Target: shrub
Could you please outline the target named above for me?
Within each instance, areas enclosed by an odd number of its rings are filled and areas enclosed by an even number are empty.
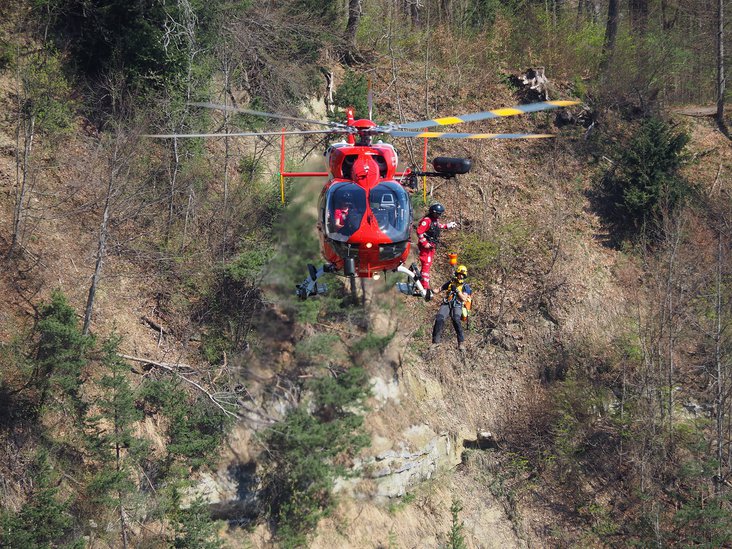
[[[355,118],[366,118],[369,116],[368,103],[368,89],[366,77],[362,74],[358,74],[350,70],[345,73],[343,81],[334,94],[334,100],[335,106],[345,111],[346,107],[353,107]],[[343,112],[337,112],[333,114],[335,121],[343,121]]]
[[[336,477],[347,475],[345,460],[367,445],[370,438],[361,431],[364,418],[356,413],[369,393],[368,376],[361,368],[350,368],[335,378],[327,377],[315,380],[310,385],[313,393],[312,414],[302,405],[290,411],[284,421],[262,432],[261,440],[268,453],[262,476],[262,498],[275,527],[277,536],[286,548],[306,545],[307,536],[332,506],[332,488]]]
[[[327,359],[332,353],[334,345],[338,343],[340,339],[338,335],[330,333],[319,333],[301,341],[296,344],[295,351],[298,358],[309,361],[319,361]]]
[[[217,539],[217,523],[212,520],[207,505],[203,499],[199,497],[192,502],[188,508],[182,509],[178,506],[172,516],[172,523],[174,531],[173,547],[177,549],[220,549],[223,545],[221,540]]]
[[[69,535],[72,525],[72,520],[67,502],[58,501],[58,482],[54,475],[46,453],[41,450],[30,468],[29,475],[33,478],[32,491],[22,509],[17,513],[6,510],[0,512],[0,547],[32,548],[57,547]],[[72,545],[81,548],[82,543]]]
[[[498,257],[500,250],[498,243],[493,239],[486,239],[475,233],[466,233],[463,237],[460,246],[461,249],[460,262],[470,266],[470,268],[479,271],[483,271],[488,269]]]
[[[21,78],[23,89],[23,101],[22,112],[27,119],[35,121],[35,128],[41,132],[48,135],[63,134],[71,127],[73,112],[73,102],[71,98],[71,87],[65,77],[59,56],[53,53],[43,52],[30,54],[25,61],[26,65],[22,67]]]
[[[351,346],[350,349],[351,353],[356,354],[369,350],[375,350],[382,352],[389,344],[396,334],[396,331],[386,336],[379,336],[373,333],[369,333]]]
[[[193,468],[198,468],[205,464],[208,457],[217,450],[226,435],[231,424],[230,418],[206,400],[200,399],[191,400],[180,380],[161,380],[148,382],[141,390],[141,396],[148,405],[168,418],[169,422],[167,432],[169,457],[182,459]]]
[[[253,316],[262,309],[262,296],[259,286],[266,266],[273,254],[273,247],[251,240],[245,244],[245,249],[216,273],[216,278],[201,309],[200,316],[211,328],[203,334],[202,353],[205,359],[211,363],[221,362],[224,353],[236,349],[241,345],[251,326]]]
[[[650,118],[644,121],[629,144],[620,150],[614,168],[605,173],[599,185],[605,204],[604,209],[610,223],[620,237],[637,236],[656,225],[663,216],[672,214],[690,193],[691,186],[678,172],[685,159],[684,149],[690,137],[684,133],[677,133],[664,121],[658,118]]]
[[[464,527],[463,523],[459,518],[459,513],[463,508],[461,502],[457,499],[453,499],[452,504],[450,509],[452,518],[452,524],[451,529],[448,535],[448,542],[447,547],[450,549],[467,549],[467,545],[463,533]]]
[[[93,342],[92,338],[82,335],[74,309],[70,307],[64,295],[59,290],[52,293],[50,302],[39,307],[39,319],[36,326],[36,331],[39,337],[34,360],[35,366],[32,383],[40,391],[40,404],[44,403],[49,392],[69,401],[81,411],[82,405],[78,393],[81,383],[81,372],[87,361],[86,355]]]

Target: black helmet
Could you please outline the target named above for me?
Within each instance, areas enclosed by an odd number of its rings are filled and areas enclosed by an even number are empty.
[[[445,211],[445,206],[440,203],[437,203],[433,204],[429,207],[428,214],[431,215],[437,216],[442,215]]]

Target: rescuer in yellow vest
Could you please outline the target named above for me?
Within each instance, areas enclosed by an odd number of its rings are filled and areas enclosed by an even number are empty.
[[[472,290],[467,281],[468,271],[466,265],[461,265],[456,268],[453,278],[434,291],[434,295],[444,293],[443,301],[436,315],[433,328],[432,341],[433,345],[440,344],[445,321],[448,316],[451,320],[457,336],[459,350],[464,351],[464,334],[461,320],[465,309],[466,317],[472,300]]]

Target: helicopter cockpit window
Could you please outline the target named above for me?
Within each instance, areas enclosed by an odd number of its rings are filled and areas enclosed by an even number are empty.
[[[398,242],[408,240],[412,220],[409,197],[405,190],[395,182],[385,181],[372,188],[369,193],[369,204],[381,231],[394,242]]]
[[[366,195],[365,190],[353,183],[344,182],[335,184],[328,190],[326,213],[327,236],[335,240],[345,241],[359,229],[366,207]]]

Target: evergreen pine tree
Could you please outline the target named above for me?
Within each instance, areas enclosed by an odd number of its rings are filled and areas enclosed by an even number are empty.
[[[182,381],[175,380],[157,380],[146,383],[141,392],[141,397],[154,409],[168,419],[168,443],[166,447],[169,453],[169,460],[171,464],[176,458],[195,468],[203,466],[210,455],[218,449],[231,424],[231,419],[205,399],[191,400]]]
[[[463,524],[459,518],[459,514],[463,507],[460,501],[454,498],[450,509],[452,516],[452,526],[449,534],[448,545],[448,549],[468,549],[463,534]]]
[[[328,513],[333,503],[331,492],[335,479],[339,476],[348,476],[344,462],[370,443],[368,435],[362,432],[363,417],[357,413],[369,394],[369,377],[363,369],[354,367],[343,372],[335,378],[328,376],[313,381],[310,385],[313,395],[312,414],[305,405],[291,410],[283,421],[264,432],[262,438],[267,449],[267,463],[264,468],[262,498],[276,526],[278,538],[285,547],[298,547],[306,544],[308,535],[317,525],[321,517]]]
[[[72,521],[68,503],[59,500],[57,483],[46,453],[41,450],[29,471],[29,477],[33,479],[31,492],[23,508],[17,513],[6,511],[0,512],[0,546],[21,549],[60,547],[61,541],[71,533]]]
[[[216,533],[217,524],[212,520],[206,504],[199,496],[191,502],[190,506],[184,509],[178,507],[172,518],[173,527],[175,532],[173,546],[177,549],[219,549],[223,546]]]
[[[146,443],[134,435],[134,424],[142,418],[142,412],[136,408],[134,392],[126,376],[128,368],[117,354],[119,339],[112,337],[104,343],[102,363],[109,371],[98,383],[102,394],[95,403],[96,414],[88,418],[87,423],[88,444],[101,466],[89,486],[89,491],[95,498],[98,503],[115,508],[119,514],[120,534],[122,546],[127,546],[129,534],[126,513],[126,506],[130,495],[137,490],[132,478],[132,472],[146,449]]]
[[[606,201],[606,206],[618,233],[622,236],[637,234],[647,228],[651,228],[665,215],[672,214],[692,190],[689,184],[678,172],[685,159],[684,149],[689,139],[688,135],[682,132],[675,132],[671,126],[660,118],[649,118],[643,122],[628,146],[624,146],[613,170],[605,175],[601,185]]]
[[[688,192],[686,184],[677,173],[682,163],[682,152],[689,138],[686,134],[674,132],[668,124],[659,118],[652,118],[645,121],[625,153],[623,159],[623,205],[629,216],[637,223],[641,222],[649,216],[659,216],[660,210],[673,211]]]
[[[349,70],[345,73],[343,81],[334,94],[334,102],[336,107],[343,110],[339,113],[334,113],[333,118],[338,121],[342,121],[343,112],[348,107],[354,107],[354,114],[356,118],[365,118],[369,116],[367,97],[368,97],[368,86],[367,81],[364,75]]]
[[[61,292],[56,291],[52,294],[50,303],[42,305],[39,309],[39,319],[36,326],[36,331],[39,335],[35,358],[35,368],[31,382],[39,391],[39,404],[44,405],[50,392],[60,397],[61,401],[69,402],[76,408],[79,415],[83,413],[83,405],[78,393],[82,381],[81,376],[82,370],[87,362],[86,355],[93,341],[90,337],[82,335],[75,312]]]

